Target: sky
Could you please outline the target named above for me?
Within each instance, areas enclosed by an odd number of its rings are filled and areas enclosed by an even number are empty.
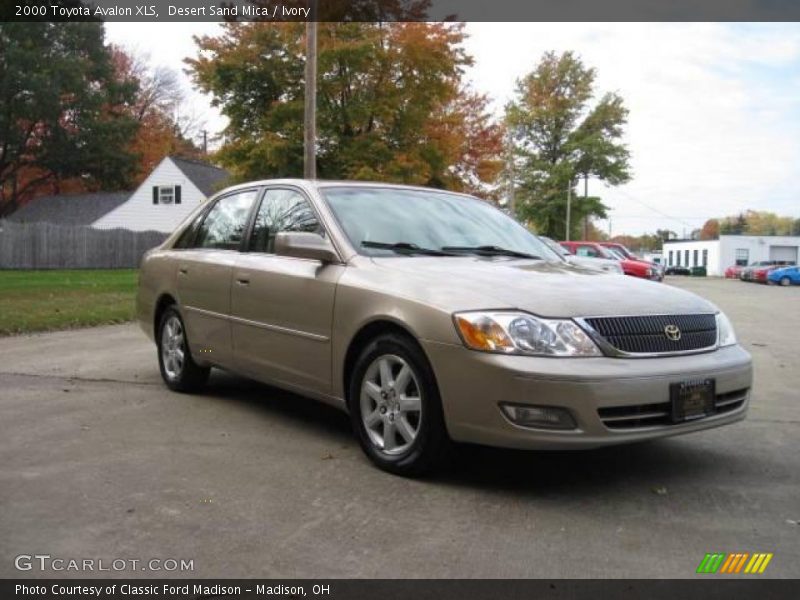
[[[468,23],[466,49],[476,62],[466,73],[473,88],[490,96],[497,117],[513,94],[516,80],[531,70],[544,52],[572,50],[597,71],[596,88],[599,95],[610,90],[621,94],[630,112],[625,138],[631,154],[632,182],[614,189],[590,178],[588,194],[600,196],[610,208],[609,219],[596,224],[612,234],[639,234],[667,228],[682,236],[701,226],[706,219],[735,214],[746,209],[767,210],[800,219],[800,24],[638,23],[615,24],[595,23]],[[152,63],[183,70],[183,58],[197,52],[191,36],[216,33],[217,23],[107,23],[107,40],[147,55]],[[202,117],[212,135],[225,127],[225,120],[205,96],[191,89],[189,78],[183,74],[190,110]]]

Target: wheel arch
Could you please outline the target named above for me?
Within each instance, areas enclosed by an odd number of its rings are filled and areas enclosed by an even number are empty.
[[[154,340],[158,340],[159,335],[159,331],[158,331],[161,319],[164,312],[169,306],[177,305],[177,300],[169,293],[162,293],[155,304],[153,324]]]
[[[401,335],[413,343],[419,350],[428,362],[432,370],[432,364],[424,349],[411,329],[406,325],[388,317],[378,317],[361,326],[351,338],[346,351],[339,380],[342,382],[345,405],[349,404],[349,392],[353,368],[360,353],[367,344],[380,335],[394,333]]]

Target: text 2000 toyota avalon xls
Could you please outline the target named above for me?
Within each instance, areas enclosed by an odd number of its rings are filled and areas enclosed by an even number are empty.
[[[141,269],[137,314],[145,331],[156,341],[163,380],[175,391],[195,391],[205,383],[210,367],[222,367],[347,409],[364,452],[381,468],[400,474],[420,474],[445,458],[453,441],[532,449],[586,448],[691,432],[740,421],[747,411],[752,377],[751,357],[737,343],[730,321],[711,302],[670,286],[570,265],[516,222],[483,201],[464,195],[427,189],[379,184],[277,180],[250,183],[227,189],[205,203],[159,247],[147,254]]]

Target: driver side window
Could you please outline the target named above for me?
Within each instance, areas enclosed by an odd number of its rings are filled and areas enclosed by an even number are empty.
[[[314,212],[309,203],[303,195],[296,191],[288,189],[270,189],[265,193],[255,219],[251,236],[249,250],[253,252],[274,253],[274,242],[276,234],[280,232],[299,232],[322,233],[322,229]]]

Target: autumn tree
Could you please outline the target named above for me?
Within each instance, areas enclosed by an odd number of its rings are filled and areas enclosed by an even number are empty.
[[[191,140],[199,135],[199,121],[184,109],[186,97],[176,71],[167,67],[151,65],[147,56],[135,54],[116,46],[110,46],[116,81],[133,85],[136,90],[133,100],[125,109],[138,125],[136,133],[129,147],[130,151],[136,155],[138,160],[134,182],[138,183],[148,176],[159,162],[167,155],[177,155],[187,158],[203,158],[202,150]]]
[[[571,239],[576,236],[581,219],[591,216],[605,218],[607,209],[599,197],[578,197],[577,182],[580,177],[591,177],[615,186],[630,180],[627,147],[621,142],[628,112],[621,97],[614,93],[606,93],[594,104],[596,70],[587,67],[572,51],[560,55],[548,51],[531,73],[518,81],[514,98],[507,106],[505,122],[512,140],[514,160],[514,182],[518,217],[535,222],[542,233],[560,240],[565,235],[567,196],[571,193]]]
[[[772,212],[748,210],[737,215],[723,218],[720,223],[720,232],[725,235],[792,235],[795,230],[795,220],[791,217],[782,217]]]
[[[719,238],[720,230],[720,222],[716,219],[708,219],[699,231],[698,239],[703,240],[715,240]]]
[[[89,186],[120,189],[129,185],[137,160],[128,147],[138,125],[126,111],[134,96],[136,86],[115,80],[111,56],[103,41],[103,28],[101,23],[5,23],[0,23],[0,214],[9,213],[43,186],[78,177]]]
[[[317,169],[320,177],[404,182],[459,190],[478,191],[494,181],[501,167],[502,131],[487,115],[488,99],[468,89],[462,81],[463,69],[472,63],[462,48],[463,25],[445,23],[358,23],[320,23],[318,41]],[[227,24],[222,36],[197,38],[200,55],[187,61],[196,84],[204,91],[213,95],[213,101],[229,119],[218,158],[240,179],[303,175],[304,25],[296,23]]]

